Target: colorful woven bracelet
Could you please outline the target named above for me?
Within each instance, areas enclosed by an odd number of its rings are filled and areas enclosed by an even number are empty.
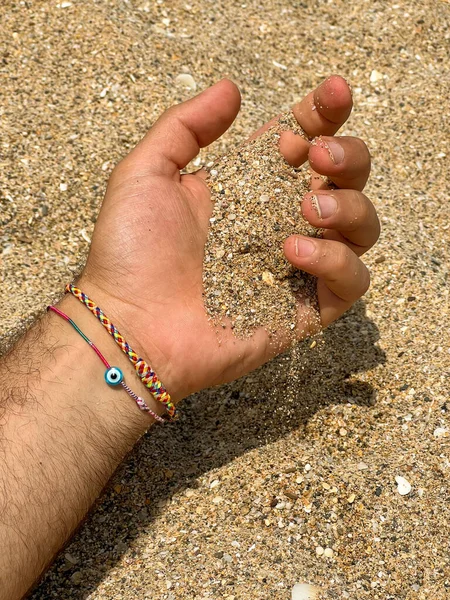
[[[125,383],[123,374],[120,368],[111,366],[100,351],[94,344],[80,329],[70,317],[54,306],[48,306],[46,310],[51,311],[57,314],[65,320],[72,326],[97,354],[107,369],[104,376],[106,383],[111,386],[116,386],[120,384],[135,402],[141,410],[148,413],[156,420],[161,423],[165,423],[165,419],[157,414],[149,408],[144,399],[143,399],[132,391]]]
[[[114,339],[123,352],[128,356],[134,367],[138,376],[144,384],[150,391],[155,399],[163,404],[166,408],[168,415],[173,418],[175,414],[176,410],[169,394],[153,370],[143,359],[138,356],[126,341],[112,322],[103,312],[87,295],[74,285],[68,284],[65,291],[70,293],[86,306],[97,318]]]

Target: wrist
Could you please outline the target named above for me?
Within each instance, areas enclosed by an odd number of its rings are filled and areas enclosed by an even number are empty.
[[[74,374],[71,382],[78,384],[80,391],[85,396],[98,398],[96,407],[102,413],[101,418],[108,421],[109,414],[114,425],[119,421],[130,424],[138,437],[160,416],[164,414],[164,406],[157,402],[137,377],[133,366],[113,340],[88,310],[75,298],[68,293],[55,308],[68,316],[82,333],[82,335],[60,315],[50,310],[47,317],[53,330],[59,329],[58,347],[62,355],[56,363],[60,371],[69,364]],[[122,383],[114,384],[107,382],[107,372],[111,368],[118,369],[123,375]],[[84,393],[84,381],[89,382],[90,394]],[[151,412],[143,411],[138,404],[142,404],[142,399]],[[88,337],[89,343],[82,336]]]
[[[83,274],[76,284],[103,312],[111,321],[138,357],[147,362],[169,394],[172,402],[176,404],[186,395],[183,384],[184,379],[178,376],[179,371],[175,368],[167,353],[167,349],[162,350],[159,341],[160,333],[158,321],[147,306],[146,310],[133,302],[133,298],[124,298],[118,294],[108,292],[89,277]],[[115,341],[113,337],[84,304],[68,293],[65,298],[71,298],[93,322],[97,324],[120,358],[126,362],[133,372],[133,378],[138,384],[164,412],[163,405],[152,397],[151,393],[140,380],[135,371],[134,366],[126,354]],[[157,411],[159,415],[162,411]]]

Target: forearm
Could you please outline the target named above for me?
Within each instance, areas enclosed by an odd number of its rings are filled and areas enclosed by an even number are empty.
[[[152,422],[148,415],[141,413],[123,389],[110,388],[104,381],[105,367],[85,341],[68,324],[55,314],[47,314],[0,364],[0,600],[14,600],[22,597],[76,528],[122,459]],[[73,298],[63,300],[63,308],[104,352],[111,364],[121,367],[130,386],[143,395],[145,391],[127,360],[92,315]]]

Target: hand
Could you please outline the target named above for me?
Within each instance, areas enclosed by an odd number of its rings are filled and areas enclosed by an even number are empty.
[[[95,229],[88,261],[79,281],[80,287],[98,303],[139,353],[151,364],[175,401],[194,391],[237,378],[268,360],[276,351],[265,329],[257,330],[250,339],[238,340],[228,330],[220,341],[205,312],[202,297],[202,269],[204,249],[212,209],[209,190],[201,173],[180,176],[180,171],[199,151],[222,135],[231,124],[239,110],[240,96],[236,86],[228,80],[224,80],[190,100],[166,111],[132,152],[113,171]],[[339,189],[328,192],[323,188],[307,195],[303,204],[303,215],[315,226],[325,228],[324,239],[309,239],[292,235],[285,243],[285,255],[293,265],[318,277],[318,295],[322,325],[326,326],[338,317],[368,289],[369,273],[358,257],[374,244],[379,234],[378,218],[370,201],[361,193],[370,171],[370,158],[365,143],[355,138],[332,138],[334,134],[350,115],[352,104],[350,89],[341,77],[332,76],[293,108],[298,121],[310,138],[322,135],[313,145],[298,136],[283,134],[279,148],[291,164],[300,165],[308,159],[315,172],[328,176]]]

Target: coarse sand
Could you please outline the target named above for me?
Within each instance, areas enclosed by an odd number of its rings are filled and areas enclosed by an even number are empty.
[[[179,422],[149,432],[120,469],[92,513],[32,595],[31,599],[138,600],[289,600],[294,584],[305,582],[318,586],[321,599],[444,600],[450,597],[450,573],[448,499],[450,495],[449,176],[450,6],[447,1],[324,0],[320,2],[279,0],[171,0],[25,0],[3,0],[0,9],[1,86],[0,121],[0,247],[1,341],[3,349],[51,301],[57,298],[85,258],[108,175],[116,162],[135,144],[163,109],[227,75],[238,83],[243,99],[241,114],[229,132],[192,162],[192,170],[215,163],[265,122],[285,110],[332,72],[342,74],[352,85],[355,109],[342,134],[362,136],[373,155],[373,174],[365,192],[377,206],[382,224],[381,242],[365,256],[373,281],[364,299],[316,339],[303,342],[295,359],[286,355],[233,384],[194,395],[183,403]]]
[[[287,130],[308,139],[299,126],[292,111],[279,116],[273,125],[259,136],[229,152],[212,165],[207,181],[210,189],[213,208],[203,267],[204,297],[206,309],[213,323],[220,325],[230,322],[235,335],[242,337],[250,336],[258,327],[265,327],[271,334],[280,331],[294,340],[297,332],[317,330],[320,324],[316,295],[316,279],[290,265],[283,253],[283,242],[294,233],[316,236],[319,232],[302,217],[301,203],[305,193],[311,189],[311,177],[306,167],[295,169],[287,163],[279,149],[281,134]],[[298,322],[297,316],[300,304],[309,306],[301,319],[309,322]]]

